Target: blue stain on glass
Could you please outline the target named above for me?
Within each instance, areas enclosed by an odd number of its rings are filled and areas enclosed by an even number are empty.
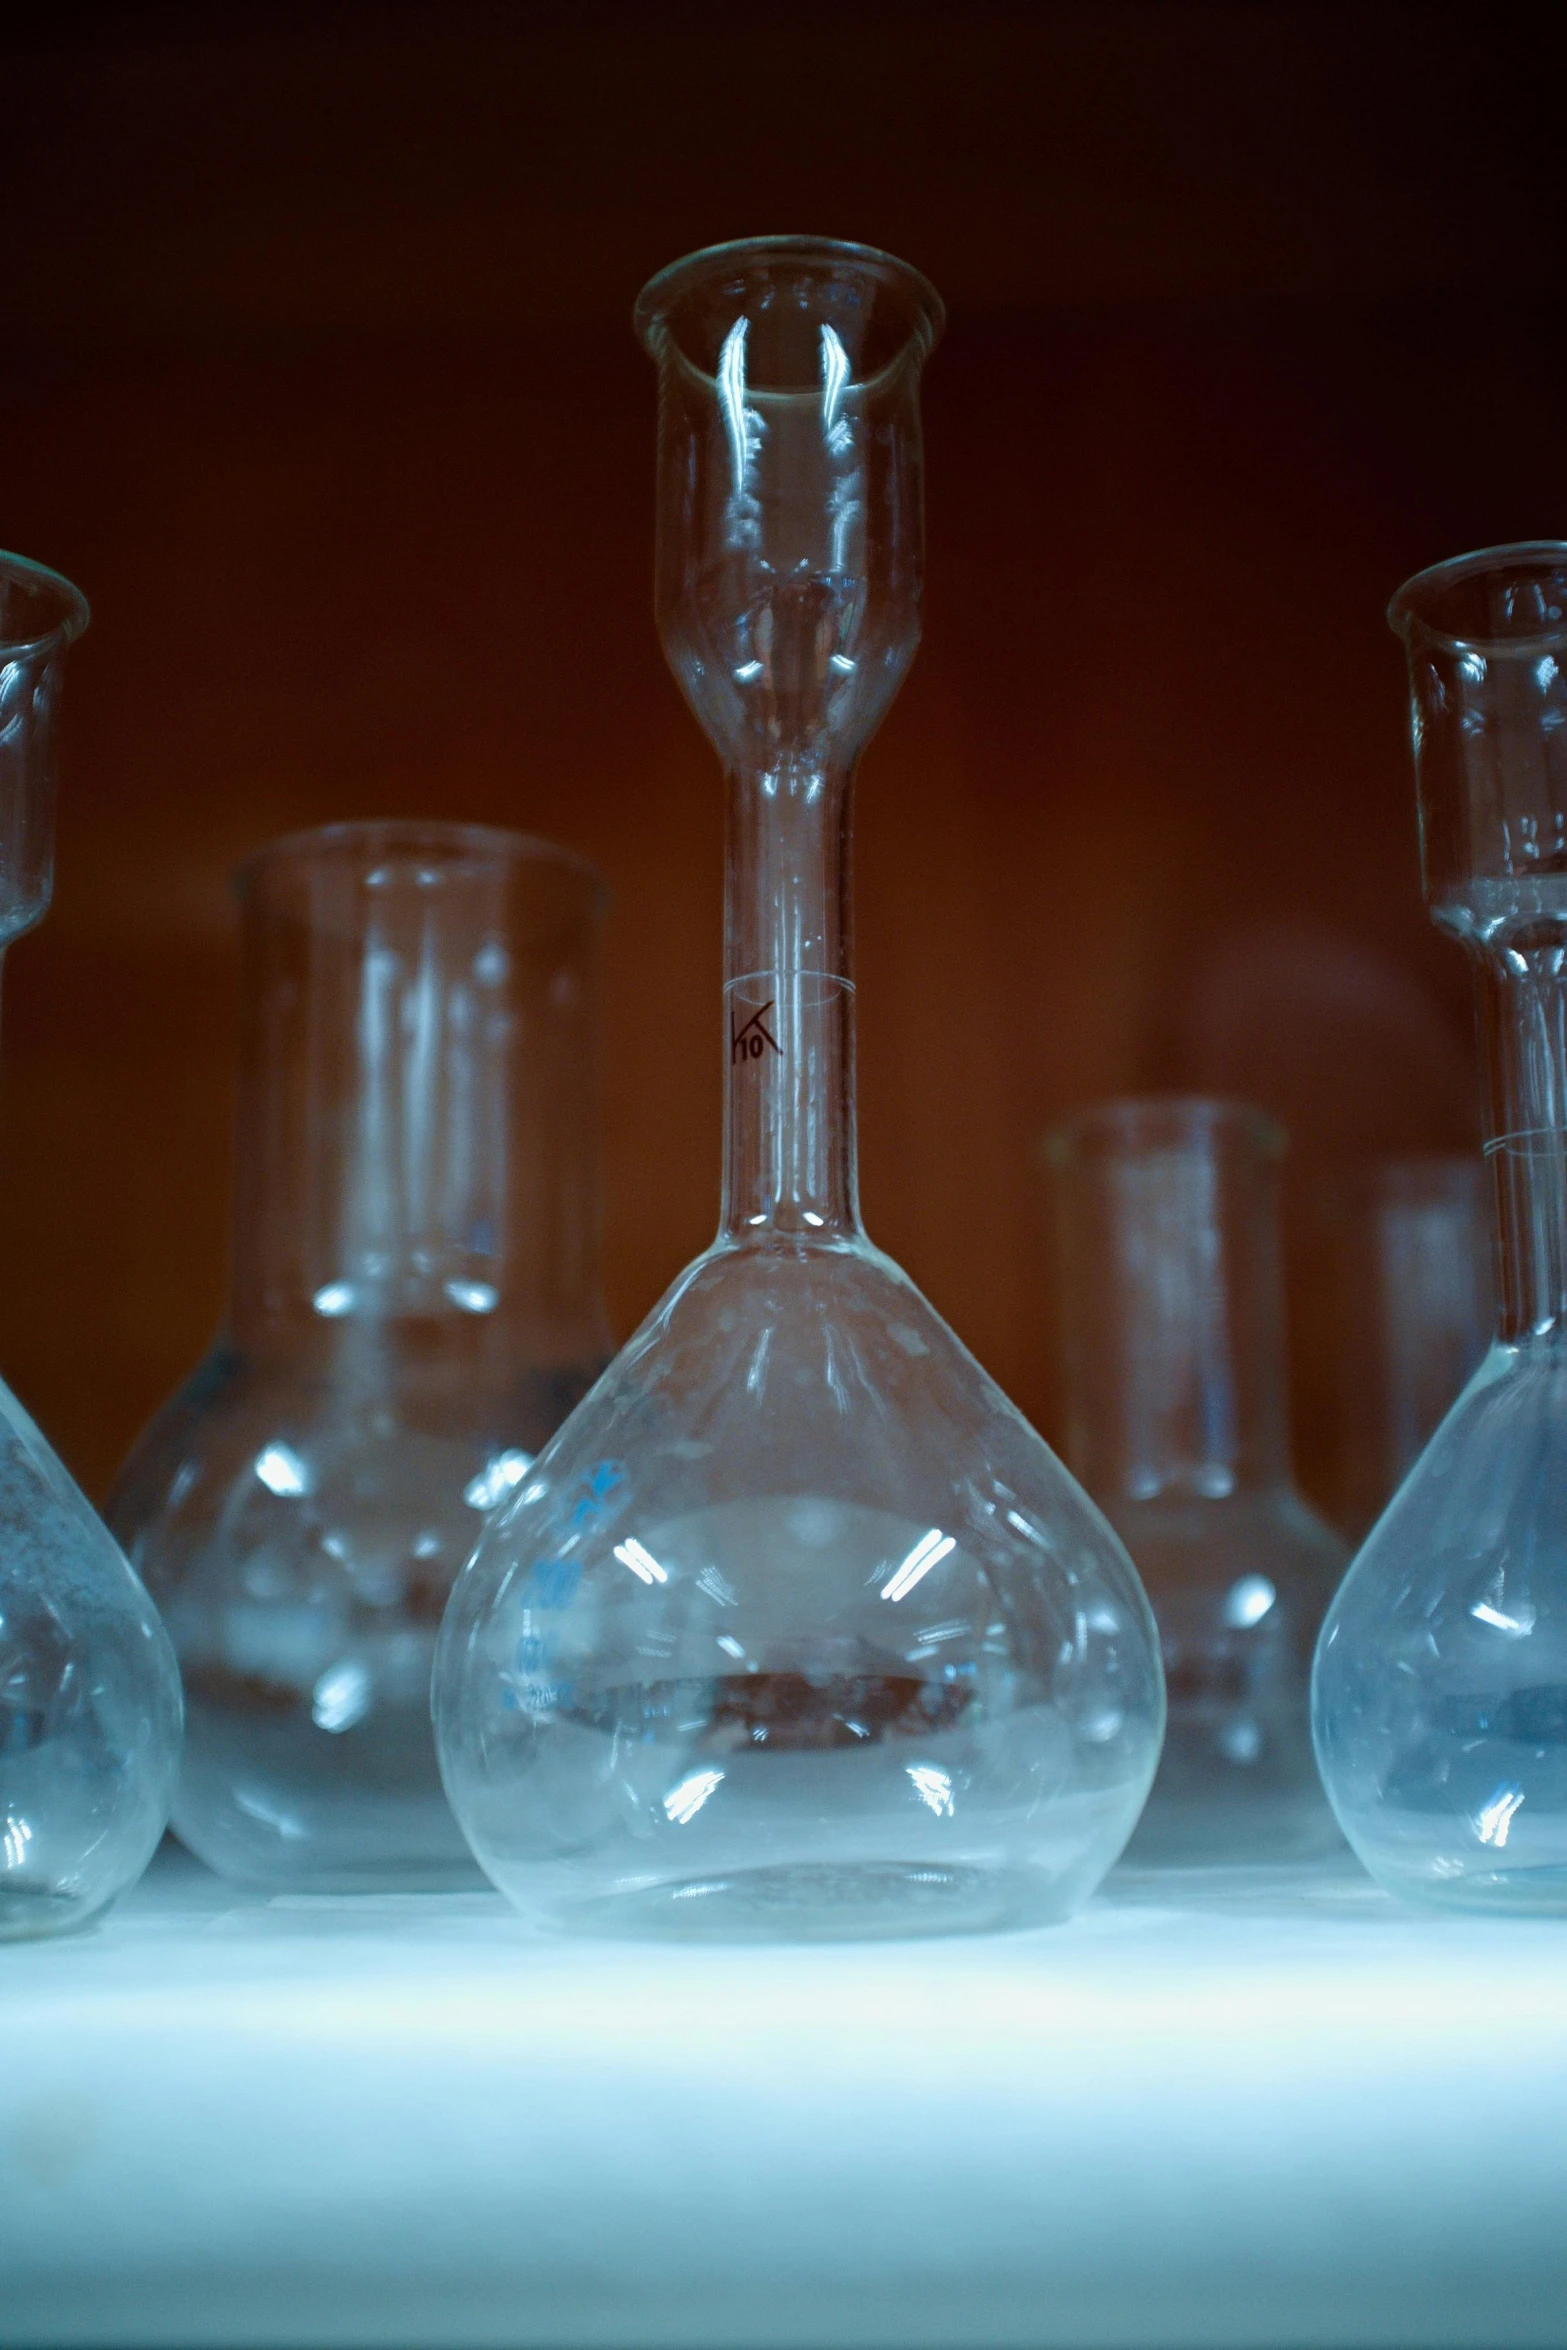
[[[571,1513],[572,1527],[578,1528],[588,1523],[603,1510],[609,1496],[622,1480],[622,1467],[617,1461],[599,1461],[583,1480],[587,1490],[577,1501]]]
[[[527,1597],[531,1604],[547,1610],[565,1608],[580,1582],[581,1566],[578,1560],[555,1559],[539,1562],[533,1569],[528,1583]]]

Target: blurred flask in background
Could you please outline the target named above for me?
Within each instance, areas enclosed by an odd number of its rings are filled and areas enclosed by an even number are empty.
[[[273,844],[240,871],[243,953],[236,1216],[230,1313],[212,1352],[149,1426],[120,1475],[107,1514],[168,1620],[184,1674],[189,1735],[172,1821],[185,1844],[221,1874],[257,1883],[353,1888],[477,1879],[441,1789],[429,1712],[431,1653],[449,1589],[483,1524],[600,1369],[608,1351],[600,1268],[597,963],[604,889],[590,866],[554,846],[499,832],[436,823],[340,824]]]
[[[1338,1420],[1332,1515],[1351,1544],[1363,1538],[1401,1483],[1488,1348],[1495,1319],[1489,1199],[1484,1161],[1477,1153],[1398,1156],[1359,1167],[1334,1184],[1326,1202],[1326,1237],[1331,1251]]]
[[[1337,1842],[1310,1753],[1306,1687],[1313,1642],[1348,1553],[1297,1492],[1290,1469],[1278,1206],[1282,1131],[1253,1107],[1204,1097],[1108,1101],[1074,1116],[1049,1139],[1056,1180],[1069,1463],[1128,1546],[1158,1619],[1169,1699],[1166,1736],[1158,1778],[1126,1857],[1130,1863],[1284,1859]]]

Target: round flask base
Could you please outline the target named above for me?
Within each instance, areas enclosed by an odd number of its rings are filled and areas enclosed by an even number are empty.
[[[102,1900],[88,1900],[55,1891],[45,1885],[9,1884],[0,1889],[0,1942],[30,1940],[72,1932],[88,1926],[106,1906]]]
[[[1389,1851],[1382,1839],[1351,1836],[1351,1842],[1368,1871],[1390,1892],[1423,1906],[1496,1915],[1555,1917],[1567,1915],[1567,1861],[1472,1869],[1455,1859],[1423,1860],[1412,1865],[1410,1853],[1400,1848]]]
[[[1516,1916],[1560,1917],[1567,1914],[1567,1867],[1524,1868],[1478,1876],[1465,1876],[1414,1883],[1399,1879],[1394,1888],[1404,1896],[1447,1909]]]
[[[731,1871],[621,1890],[561,1905],[554,1921],[568,1932],[602,1938],[724,1942],[830,1942],[983,1933],[1059,1922],[1076,1904],[1064,1888],[1040,1872],[892,1861],[853,1863],[796,1863]]]

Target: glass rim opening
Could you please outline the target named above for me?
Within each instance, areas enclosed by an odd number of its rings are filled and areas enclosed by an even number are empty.
[[[903,346],[869,376],[858,380],[857,389],[880,382],[902,363],[912,345],[925,358],[943,332],[947,313],[940,294],[922,271],[879,248],[866,244],[816,235],[785,233],[735,239],[699,249],[661,268],[643,287],[633,308],[633,327],[644,348],[657,360],[668,341],[673,344],[684,366],[704,381],[716,381],[712,371],[695,359],[670,325],[671,314],[705,279],[720,278],[749,267],[768,268],[790,264],[828,279],[851,268],[870,278],[901,300],[908,319]],[[805,387],[769,386],[764,380],[749,387],[754,393],[779,397]]]
[[[1416,634],[1454,653],[1473,648],[1498,656],[1527,656],[1567,640],[1567,541],[1543,539],[1500,544],[1464,553],[1423,569],[1402,583],[1387,606],[1387,623],[1407,645]],[[1512,572],[1521,584],[1531,578],[1555,577],[1561,585],[1561,608],[1553,618],[1514,630],[1464,625],[1460,598],[1479,580],[1504,580]]]
[[[1242,1099],[1220,1096],[1169,1094],[1165,1095],[1119,1096],[1088,1104],[1068,1114],[1045,1136],[1044,1155],[1051,1166],[1062,1172],[1136,1151],[1211,1148],[1227,1139],[1247,1142],[1262,1160],[1275,1162],[1283,1158],[1289,1144],[1285,1129],[1264,1110]]]
[[[369,863],[379,855],[431,858],[451,873],[524,866],[547,867],[582,884],[596,914],[607,906],[610,892],[605,878],[586,856],[551,840],[502,828],[438,819],[388,818],[344,820],[283,835],[254,849],[234,870],[231,886],[243,901],[259,883],[282,868],[318,863],[335,855]]]
[[[1460,1196],[1481,1186],[1485,1173],[1483,1149],[1477,1144],[1473,1151],[1433,1149],[1384,1154],[1366,1158],[1346,1171],[1347,1179],[1379,1197],[1400,1202]]]
[[[6,551],[0,551],[0,599],[5,588],[15,588],[39,603],[42,625],[23,635],[14,635],[8,627],[0,623],[0,659],[18,660],[73,643],[88,627],[91,615],[86,596],[62,574],[34,560]]]

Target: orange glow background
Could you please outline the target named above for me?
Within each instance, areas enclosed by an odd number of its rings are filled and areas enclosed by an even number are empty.
[[[1475,543],[1567,531],[1557,19],[1528,11],[1153,6],[489,10],[56,10],[5,44],[8,204],[0,418],[0,541],[67,571],[96,611],[68,674],[56,909],[7,971],[0,1123],[0,1363],[95,1494],[152,1408],[203,1351],[224,1295],[234,1013],[230,868],[272,834],[345,816],[440,814],[539,831],[587,852],[613,884],[607,996],[608,1295],[622,1335],[714,1226],[720,1077],[720,791],[712,757],[662,665],[650,618],[654,382],[626,321],[642,278],[689,247],[767,228],[813,229],[881,242],[928,270],[950,301],[951,327],[928,372],[929,575],[925,648],[862,774],[858,844],[863,1188],[868,1224],[1047,1434],[1058,1425],[1048,1222],[1036,1141],[1062,1110],[1106,1091],[1195,1084],[1261,1100],[1294,1134],[1290,1203],[1298,1446],[1307,1478],[1327,1491],[1344,1356],[1314,1272],[1312,1202],[1333,1168],[1368,1151],[1468,1145],[1476,1135],[1467,974],[1420,906],[1400,658],[1381,608],[1406,572]]]

